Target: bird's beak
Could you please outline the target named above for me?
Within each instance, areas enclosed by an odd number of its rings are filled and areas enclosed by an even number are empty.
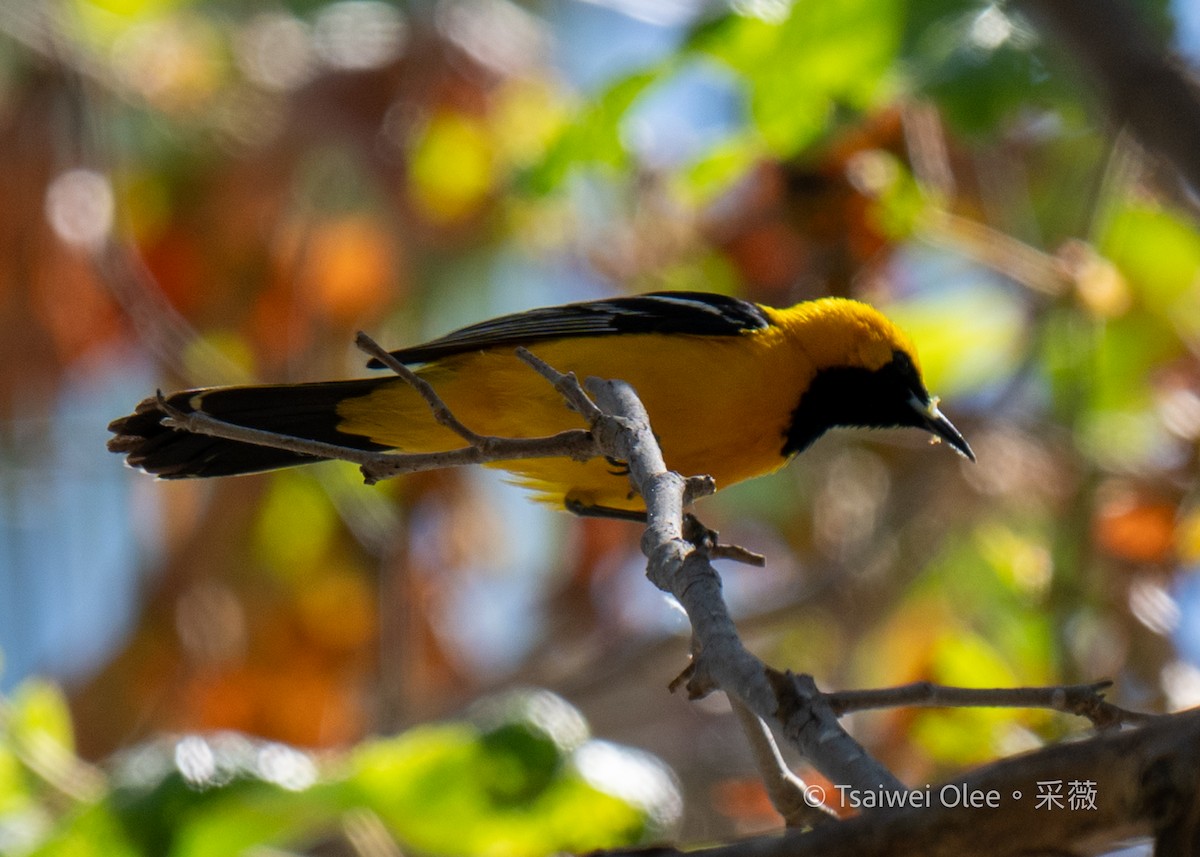
[[[938,407],[939,401],[937,397],[932,397],[926,402],[922,402],[919,397],[914,394],[909,400],[909,404],[918,412],[920,421],[918,425],[931,433],[937,438],[943,439],[951,445],[957,452],[973,462],[977,459],[969,445],[962,435],[941,412]]]

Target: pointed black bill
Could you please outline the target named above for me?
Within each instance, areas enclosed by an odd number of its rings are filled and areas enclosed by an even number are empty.
[[[921,421],[920,426],[948,443],[960,454],[974,463],[976,458],[971,448],[960,432],[953,425],[941,412],[938,407],[939,400],[934,396],[927,402],[922,402],[915,394],[910,400],[910,405],[919,413]]]

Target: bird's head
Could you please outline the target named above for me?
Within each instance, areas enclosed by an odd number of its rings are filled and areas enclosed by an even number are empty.
[[[974,462],[975,456],[964,438],[938,408],[938,399],[929,394],[922,377],[915,349],[906,335],[876,309],[857,301],[830,298],[804,303],[793,309],[787,323],[796,325],[796,338],[815,373],[793,412],[784,447],[785,456],[801,452],[831,427],[891,428],[896,427],[918,427],[949,443],[958,452]]]

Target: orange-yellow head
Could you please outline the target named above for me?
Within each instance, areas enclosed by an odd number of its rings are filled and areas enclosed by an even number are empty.
[[[800,453],[826,431],[835,427],[858,427],[875,428],[914,427],[923,429],[946,441],[960,453],[973,461],[975,456],[963,437],[938,408],[938,399],[929,394],[922,377],[915,349],[908,337],[879,311],[861,302],[839,298],[827,298],[800,304],[787,310],[775,311],[773,321],[786,332],[813,368],[812,378],[795,409],[786,435],[785,455]]]

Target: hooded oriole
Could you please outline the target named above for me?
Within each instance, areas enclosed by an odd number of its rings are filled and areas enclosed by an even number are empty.
[[[826,297],[780,310],[713,293],[667,292],[536,309],[472,325],[425,344],[392,352],[404,364],[420,364],[417,373],[431,384],[461,422],[482,435],[535,438],[582,425],[549,384],[515,356],[516,346],[526,346],[558,371],[627,380],[643,401],[669,467],[686,475],[708,473],[722,487],[776,470],[832,427],[917,427],[928,431],[973,460],[969,445],[940,411],[924,385],[913,346],[906,336],[875,309],[856,301]],[[205,388],[174,393],[166,401],[179,411],[201,411],[230,423],[362,449],[419,452],[461,447],[462,439],[434,421],[426,404],[402,378],[393,376],[302,384]],[[127,454],[129,464],[167,479],[249,473],[311,462],[310,456],[175,430],[161,424],[165,413],[153,397],[111,424],[110,450]],[[643,508],[624,474],[605,460],[534,459],[497,464],[544,499],[571,506],[634,510]]]

